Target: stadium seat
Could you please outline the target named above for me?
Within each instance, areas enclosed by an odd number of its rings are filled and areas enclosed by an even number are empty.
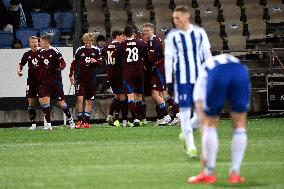
[[[13,33],[9,32],[6,32],[0,31],[0,48],[11,48],[12,44],[14,40],[14,38]]]
[[[58,12],[54,13],[54,20],[57,28],[61,28],[59,29],[63,32],[71,33],[72,31],[74,20],[74,16],[72,12]]]
[[[283,14],[284,10],[283,11],[284,7],[281,1],[282,0],[275,0],[273,1],[268,1],[267,4],[268,9],[270,17],[270,19],[269,23],[279,23],[284,21],[284,12]]]
[[[21,40],[23,47],[28,47],[29,45],[29,37],[33,36],[37,36],[39,32],[38,30],[31,28],[22,28],[16,31],[16,37]]]
[[[125,10],[124,9],[124,2],[122,1],[118,1],[120,2],[109,2],[110,15],[112,30],[117,29],[121,30],[124,28],[121,28],[127,24],[127,14]],[[131,18],[130,20],[132,20],[132,15]],[[130,18],[130,13],[129,16]]]
[[[57,28],[44,28],[46,29],[41,29],[40,31],[40,35],[44,35],[47,34],[51,36],[52,38],[52,43],[59,43],[60,35],[61,35],[61,31]]]
[[[31,13],[33,25],[35,29],[49,28],[48,27],[50,26],[51,22],[51,15],[48,13],[38,13],[34,12],[32,13]]]

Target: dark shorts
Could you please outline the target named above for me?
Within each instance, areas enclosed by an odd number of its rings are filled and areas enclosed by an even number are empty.
[[[165,80],[165,74],[164,67],[162,66],[158,66],[160,67],[156,67],[155,70],[153,70],[151,78],[151,89],[157,91],[161,92],[165,90],[165,85],[166,87]]]
[[[120,77],[116,77],[118,78],[113,77],[108,79],[110,84],[110,86],[114,94],[122,94],[123,92],[123,83],[122,76]]]
[[[26,95],[27,98],[36,98],[38,96],[39,92],[39,85],[38,80],[36,80],[28,78],[27,80]]]
[[[96,82],[94,78],[93,80],[89,79],[91,80],[86,80],[78,81],[76,85],[76,96],[83,96],[85,99],[90,100],[94,100],[96,95]]]
[[[142,94],[144,93],[144,71],[135,70],[129,71],[129,69],[126,73],[124,70],[123,75],[123,85],[124,93],[127,94],[133,93]]]
[[[50,97],[57,100],[64,100],[64,96],[63,85],[61,81],[42,81],[39,88],[39,97],[41,98],[46,97]]]

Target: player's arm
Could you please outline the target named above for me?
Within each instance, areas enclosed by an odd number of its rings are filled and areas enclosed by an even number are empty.
[[[75,81],[74,74],[75,76],[75,70],[77,61],[74,59],[71,64],[70,68],[69,77],[71,83],[73,84],[77,83]]]
[[[158,41],[159,40],[157,45],[157,49],[160,59],[155,62],[155,64],[156,66],[163,65],[165,60],[164,58],[164,54],[163,45],[161,40],[159,37]]]
[[[168,36],[165,40],[165,54],[164,52],[165,60],[165,71],[166,83],[169,84],[173,83],[173,69],[174,53],[175,51],[173,41],[172,41],[170,36]]]
[[[18,66],[17,69],[17,73],[20,78],[23,74],[22,70],[23,70],[24,65],[26,64],[28,60],[27,55],[25,52],[21,60],[21,61]]]
[[[212,54],[210,48],[211,50],[211,46],[209,40],[209,39],[204,29],[203,31],[202,29],[201,33],[202,37],[203,41],[202,39],[201,51],[203,58],[203,62],[201,63],[203,63],[208,59],[212,57]]]
[[[58,61],[59,65],[59,68],[58,66],[57,71],[60,71],[65,69],[66,65],[66,63],[61,53],[57,50],[56,52],[55,50],[55,56]]]

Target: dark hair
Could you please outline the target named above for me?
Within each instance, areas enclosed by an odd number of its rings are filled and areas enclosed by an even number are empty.
[[[49,43],[51,43],[51,38],[52,40],[51,36],[46,34],[47,35],[42,35],[40,38],[48,42]]]
[[[124,27],[124,32],[123,32],[126,37],[130,37],[134,34],[133,27],[132,25],[128,25]]]
[[[123,34],[123,32],[119,30],[114,30],[112,33],[112,38],[114,39],[118,36],[124,35]]]
[[[14,49],[15,48],[14,45],[18,43],[18,45],[19,43],[21,47],[19,48],[22,48],[22,44],[21,40],[17,39],[16,38],[13,42],[13,43],[11,48]]]
[[[190,14],[190,12],[187,6],[177,6],[174,10],[174,12],[179,12],[183,13]]]
[[[96,39],[96,43],[103,41],[106,41],[106,38],[102,35],[98,35]]]

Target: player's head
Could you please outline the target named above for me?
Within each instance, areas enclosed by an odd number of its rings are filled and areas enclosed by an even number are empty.
[[[132,25],[128,25],[124,27],[124,32],[123,32],[126,37],[129,38],[134,36],[134,30]]]
[[[143,37],[148,38],[146,39],[150,39],[154,34],[154,25],[151,23],[145,23],[143,26]]]
[[[179,29],[183,29],[187,28],[190,22],[190,12],[187,6],[178,6],[174,9],[172,17],[175,27]]]
[[[51,36],[49,35],[44,35],[40,37],[40,44],[41,48],[46,49],[48,49],[50,47],[51,43]]]
[[[39,45],[38,38],[37,36],[31,36],[29,39],[29,45],[32,50],[33,50],[37,49]]]
[[[99,47],[102,48],[105,46],[106,42],[106,38],[102,35],[98,35],[96,39],[96,42]]]
[[[85,33],[82,38],[83,40],[83,42],[86,48],[91,48],[92,44],[93,46],[94,40],[94,35],[91,33]]]
[[[124,39],[123,32],[118,30],[114,30],[112,33],[112,39],[118,41],[118,42],[122,42]]]

